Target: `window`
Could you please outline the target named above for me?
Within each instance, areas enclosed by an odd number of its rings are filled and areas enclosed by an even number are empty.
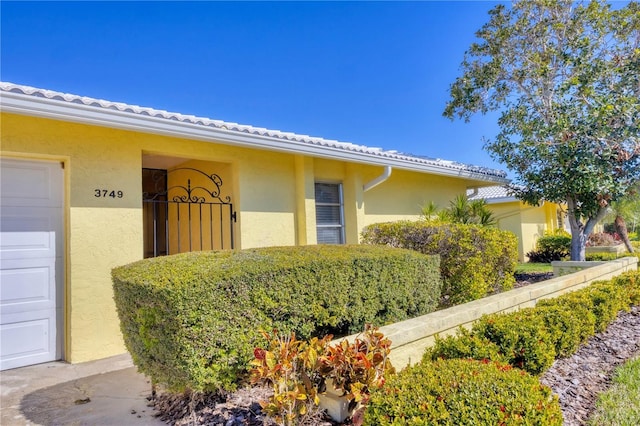
[[[317,240],[318,244],[344,244],[344,226],[343,203],[342,184],[320,183],[315,183],[316,218],[317,234]]]

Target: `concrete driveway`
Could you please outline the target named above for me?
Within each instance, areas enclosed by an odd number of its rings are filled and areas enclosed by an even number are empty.
[[[125,354],[106,359],[73,365],[61,362],[48,363],[0,372],[1,403],[0,407],[0,424],[4,426],[35,425],[93,425],[97,426],[120,425],[166,425],[154,416],[155,412],[147,399],[151,392],[151,384],[147,378],[136,371],[129,355]]]

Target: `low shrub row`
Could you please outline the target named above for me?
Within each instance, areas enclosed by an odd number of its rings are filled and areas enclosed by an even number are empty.
[[[555,358],[568,356],[574,353],[580,344],[597,332],[603,331],[621,310],[628,310],[630,306],[639,302],[640,282],[638,272],[622,274],[610,281],[599,281],[586,288],[554,298],[539,301],[536,307],[523,309],[515,312],[494,314],[484,316],[474,324],[470,330],[459,329],[456,335],[443,338],[436,337],[436,344],[425,352],[424,360],[434,360],[440,358],[459,358],[488,359],[505,362],[535,375],[542,373],[552,364]]]
[[[628,252],[617,254],[619,253],[601,252],[587,253],[585,257],[585,261],[608,261],[630,256],[632,257],[636,257],[640,260],[640,249],[634,249],[637,250],[633,253],[628,253]]]
[[[413,251],[371,246],[307,246],[254,249],[231,252],[198,252],[148,259],[114,269],[112,275],[116,305],[126,346],[139,370],[156,382],[174,390],[215,391],[221,389],[233,389],[247,371],[255,347],[263,345],[263,338],[259,331],[276,329],[282,333],[294,333],[302,339],[328,334],[345,335],[362,330],[365,324],[383,325],[434,311],[440,298],[439,257],[422,255]]]
[[[538,302],[536,307],[512,313],[485,316],[469,330],[461,328],[455,336],[436,339],[435,346],[427,350],[421,362],[388,378],[384,386],[372,393],[364,414],[364,425],[405,425],[430,424],[447,425],[470,424],[529,424],[562,425],[562,417],[557,399],[548,388],[541,386],[535,376],[548,368],[556,357],[565,357],[574,353],[580,344],[598,331],[604,330],[620,311],[640,303],[640,271],[634,271],[619,276],[607,282],[597,282],[584,289]]]
[[[362,233],[362,242],[366,244],[385,245],[413,250],[426,254],[439,254],[441,259],[441,271],[443,283],[442,306],[448,306],[475,300],[492,293],[511,289],[515,281],[514,272],[517,265],[517,239],[513,233],[490,227],[422,220],[424,221],[404,221],[374,224],[365,228]]]
[[[365,411],[363,424],[373,426],[400,425],[538,425],[561,426],[563,422],[562,414],[557,398],[548,387],[541,385],[536,377],[506,364],[484,361],[454,359],[420,363],[390,377],[381,389],[373,392]]]

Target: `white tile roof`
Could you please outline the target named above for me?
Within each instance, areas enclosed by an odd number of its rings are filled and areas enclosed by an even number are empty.
[[[180,135],[182,130],[189,135],[188,129],[192,129],[192,133],[204,140],[216,138],[225,141],[224,135],[230,136],[229,141],[241,142],[245,145],[295,152],[300,152],[333,158],[341,158],[373,164],[387,165],[430,173],[450,175],[499,183],[507,183],[506,173],[500,170],[414,155],[344,142],[222,121],[191,115],[187,115],[149,108],[53,91],[5,82],[0,82],[0,109],[10,112],[61,119],[75,119],[74,121],[115,126],[124,125],[137,130],[152,132],[164,128],[163,134]],[[46,107],[36,108],[27,101],[39,99],[47,103],[50,111],[45,111]],[[156,124],[145,122],[144,126],[139,124],[142,118],[154,119]],[[176,128],[170,123],[190,125]],[[120,114],[95,114],[102,112],[106,113],[114,111]]]
[[[473,190],[468,190],[467,193],[469,197],[468,199],[472,201],[475,200],[485,200],[488,202],[502,202],[515,201],[516,199],[509,191],[508,187],[504,186],[490,186],[488,187],[482,187],[477,189],[477,191]]]

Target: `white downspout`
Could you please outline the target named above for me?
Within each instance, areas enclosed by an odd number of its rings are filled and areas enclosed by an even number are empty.
[[[392,172],[392,167],[390,166],[385,166],[385,168],[383,174],[364,184],[363,187],[363,191],[365,192],[382,183],[387,180],[390,176]]]
[[[471,188],[473,193],[467,194],[467,199],[469,199],[477,195],[479,191],[479,188],[477,187],[473,187],[475,188]]]

